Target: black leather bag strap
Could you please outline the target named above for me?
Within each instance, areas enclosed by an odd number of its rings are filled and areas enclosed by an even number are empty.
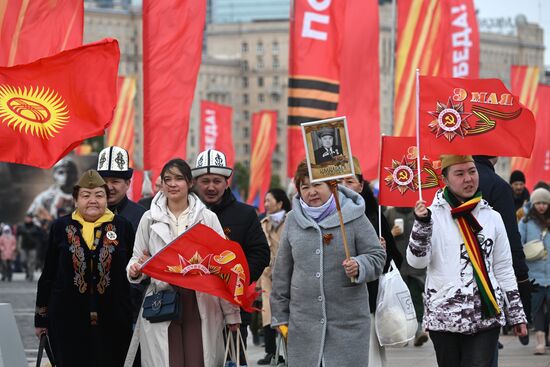
[[[43,333],[40,337],[39,346],[37,356],[36,367],[40,367],[44,350],[45,349],[48,358],[52,367],[55,367],[54,356],[53,351],[51,347],[50,341],[48,336],[47,333]]]

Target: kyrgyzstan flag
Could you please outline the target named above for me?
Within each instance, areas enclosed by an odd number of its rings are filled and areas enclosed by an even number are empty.
[[[414,207],[419,198],[417,159],[417,152],[416,141],[414,137],[398,137],[382,136],[382,152],[380,166],[380,176],[379,199],[380,205],[402,207]],[[421,160],[422,167],[420,172],[421,180],[422,198],[430,204],[439,188],[444,186],[441,179],[441,163],[438,156],[436,161],[424,155]]]
[[[535,133],[535,121],[532,112],[519,102],[518,98],[510,93],[499,79],[463,79],[420,76],[420,150],[422,154],[470,154],[500,156],[515,156],[530,157],[533,146]]]
[[[0,161],[24,164],[48,169],[85,139],[103,134],[106,127],[110,124],[117,101],[117,75],[119,59],[119,49],[117,40],[107,39],[102,41],[73,49],[27,64],[0,68]]]
[[[142,267],[142,272],[154,278],[176,286],[206,293],[225,299],[249,312],[255,311],[252,305],[258,294],[255,290],[255,284],[249,284],[250,280],[249,267],[242,249],[238,243],[226,239],[222,237],[212,229],[202,224],[197,224],[185,232],[144,263]]]

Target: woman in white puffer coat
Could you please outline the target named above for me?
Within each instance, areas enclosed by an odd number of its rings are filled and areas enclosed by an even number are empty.
[[[225,325],[236,330],[240,322],[239,308],[220,298],[204,293],[176,287],[156,279],[152,279],[145,296],[155,291],[173,288],[181,295],[183,319],[156,323],[151,323],[140,315],[137,327],[141,351],[141,363],[143,367],[218,367],[223,365],[224,344],[223,329]],[[168,244],[194,224],[201,223],[210,227],[224,237],[223,230],[215,214],[206,208],[196,195],[188,192],[192,185],[191,169],[183,159],[173,159],[164,166],[161,173],[162,189],[153,199],[150,210],[143,215],[138,228],[132,258],[127,266],[128,278],[132,283],[140,283],[146,276],[140,272],[141,264]]]

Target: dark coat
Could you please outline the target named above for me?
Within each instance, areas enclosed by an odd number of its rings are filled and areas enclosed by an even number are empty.
[[[400,268],[403,261],[403,257],[397,247],[389,225],[383,213],[381,219],[382,236],[386,242],[386,262],[384,268],[384,272],[387,272],[390,265],[391,260],[393,260],[398,268]],[[361,195],[365,201],[365,214],[379,237],[380,237],[378,221],[378,203],[367,183],[365,182]],[[367,287],[369,295],[369,304],[371,313],[375,313],[376,309],[379,280],[377,279],[367,283]]]
[[[333,160],[335,156],[342,155],[343,153],[342,147],[339,145],[334,145],[332,148],[332,153],[329,152],[323,147],[322,146],[314,151],[315,159],[315,164],[319,164]]]
[[[239,243],[242,247],[248,263],[250,271],[251,282],[257,281],[263,272],[265,267],[269,265],[270,261],[270,251],[268,243],[255,210],[252,206],[237,201],[228,187],[219,203],[208,208],[217,215],[227,237],[231,240]],[[249,323],[250,315],[243,312],[241,315],[243,324]]]
[[[139,223],[143,215],[147,209],[140,205],[130,200],[125,196],[118,204],[108,207],[112,212],[121,216],[130,222],[132,226],[134,234],[136,233]]]
[[[526,263],[515,213],[513,194],[511,187],[506,181],[496,174],[492,164],[487,158],[475,156],[475,164],[479,174],[479,187],[483,197],[493,209],[499,213],[503,219],[511,249],[514,271],[516,277],[519,281],[528,279],[528,268]]]
[[[127,352],[132,333],[132,318],[130,300],[130,286],[126,276],[126,266],[132,254],[134,235],[129,222],[120,216],[115,216],[112,222],[102,224],[98,229],[101,230],[100,240],[95,250],[90,250],[82,237],[80,224],[69,215],[57,219],[52,225],[43,273],[38,282],[35,321],[35,327],[46,327],[52,344],[56,365],[60,367],[84,366],[89,367],[122,366]],[[92,312],[97,313],[97,326],[92,326]],[[106,234],[111,231],[116,233],[116,239],[108,239]]]
[[[41,245],[42,237],[42,230],[38,226],[31,222],[32,223],[24,223],[18,226],[16,234],[20,242],[21,249],[26,250],[32,250],[39,249]]]

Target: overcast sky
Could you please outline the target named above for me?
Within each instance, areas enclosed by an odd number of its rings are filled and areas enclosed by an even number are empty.
[[[550,0],[474,0],[475,6],[479,11],[478,18],[482,19],[487,18],[496,18],[503,17],[515,19],[516,15],[521,14],[525,15],[529,22],[537,23],[544,29],[545,57],[544,64],[550,66]]]

